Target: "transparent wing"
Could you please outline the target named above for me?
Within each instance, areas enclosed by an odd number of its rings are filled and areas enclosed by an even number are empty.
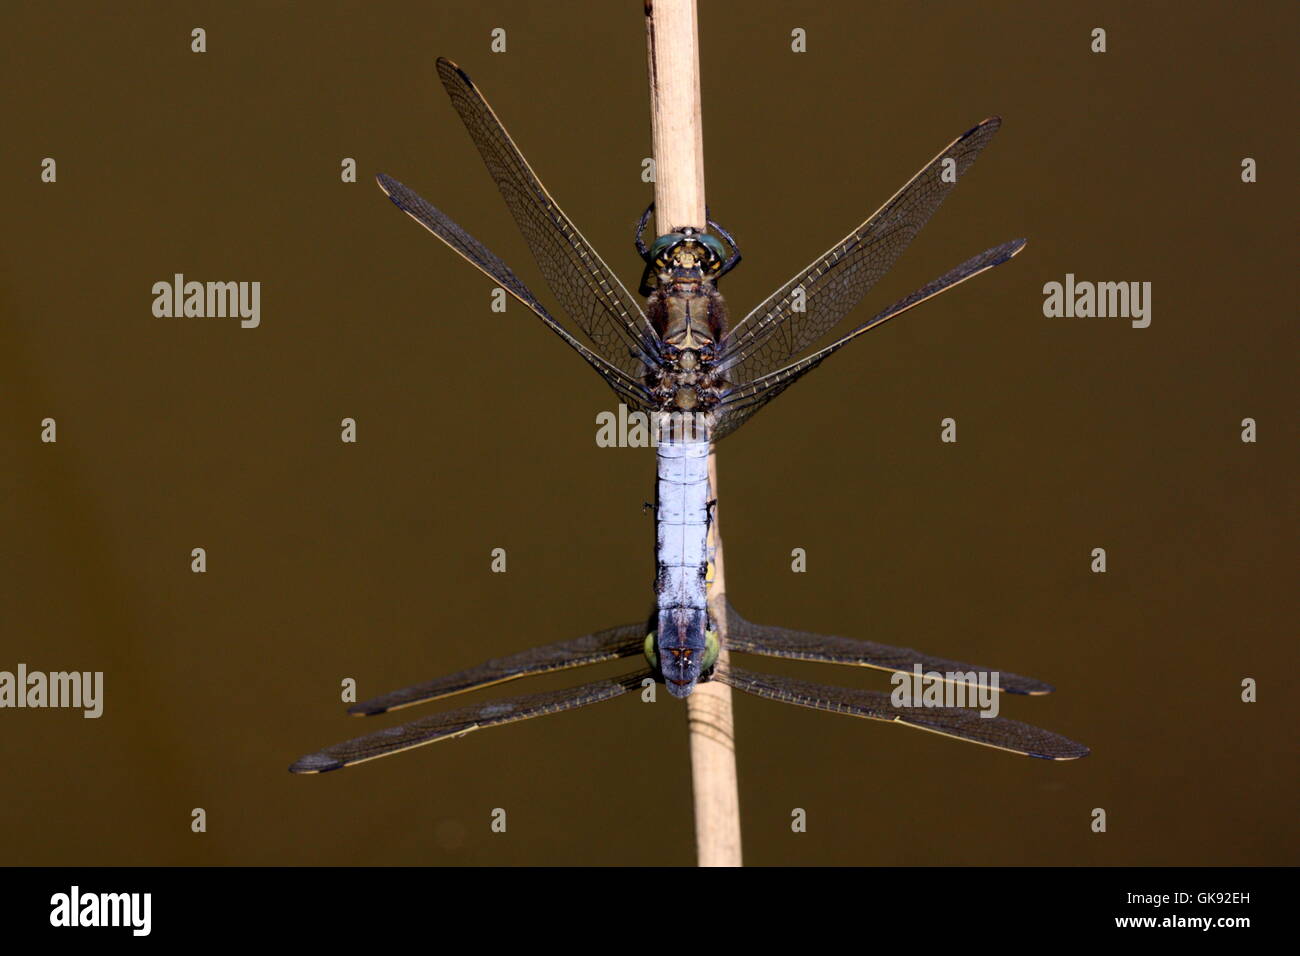
[[[1054,760],[1069,760],[1089,755],[1088,748],[1057,734],[1002,717],[983,718],[978,711],[959,708],[920,707],[896,707],[886,693],[827,686],[771,675],[752,672],[731,666],[725,670],[720,667],[714,676],[734,688],[756,696],[828,712],[895,723],[1019,754]]]
[[[395,691],[352,705],[347,712],[356,715],[375,715],[506,682],[511,680],[633,656],[643,652],[646,621],[610,628],[568,641],[554,643],[497,659],[490,660],[481,665],[417,685]]]
[[[731,389],[716,408],[713,440],[718,441],[733,432],[759,409],[828,357],[862,334],[981,273],[1011,259],[1023,249],[1026,240],[1018,239],[990,249],[970,259],[890,306],[837,341],[812,354],[785,367]]]
[[[380,174],[377,178],[379,186],[396,206],[427,229],[534,312],[549,327],[584,358],[605,380],[622,400],[638,410],[651,408],[648,390],[640,381],[585,346],[555,320],[525,285],[504,262],[448,217],[413,190],[393,178]]]
[[[867,220],[770,296],[730,331],[723,344],[724,352],[719,363],[732,382],[746,382],[772,371],[808,347],[846,316],[893,264],[972,165],[977,156],[1001,126],[1000,118],[993,116],[968,131],[943,150]]]
[[[356,738],[303,757],[290,766],[290,772],[302,774],[326,772],[407,750],[441,740],[459,737],[477,730],[561,712],[615,698],[640,687],[644,679],[651,677],[650,671],[644,670],[618,678],[598,681],[564,690],[494,701],[437,714],[403,725]]]
[[[727,607],[727,645],[730,651],[793,660],[842,664],[911,674],[917,664],[924,672],[944,675],[945,682],[970,684],[981,678],[966,679],[950,678],[946,675],[982,675],[986,681],[991,673],[997,673],[1000,691],[1016,694],[1039,695],[1051,693],[1053,688],[1044,682],[1007,672],[931,656],[913,650],[873,642],[754,624],[743,618],[728,602]]]
[[[635,379],[641,376],[644,356],[657,354],[657,338],[639,305],[547,192],[485,99],[464,72],[450,60],[438,58],[437,69],[442,82],[532,252],[548,284],[567,315],[582,329],[602,356]],[[588,136],[579,125],[579,137]]]

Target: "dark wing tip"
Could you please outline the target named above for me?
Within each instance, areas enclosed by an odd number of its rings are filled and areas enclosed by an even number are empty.
[[[453,61],[445,57],[439,57],[437,60],[437,66],[441,75],[445,78],[450,74],[458,75],[464,82],[472,87],[473,82],[467,73]]]
[[[965,132],[959,139],[963,140],[982,130],[989,129],[996,131],[1001,128],[1002,120],[1000,116],[995,115],[986,118]]]
[[[1026,753],[1028,756],[1040,759],[1045,759],[1060,762],[1078,759],[1089,756],[1091,753],[1090,749],[1086,746],[1069,741],[1073,746],[1074,749],[1070,749],[1052,754],[1043,754],[1031,752]]]
[[[1027,244],[1027,239],[1020,238],[1011,240],[986,251],[986,255],[992,252],[993,256],[985,268],[991,268],[1008,262],[1022,251]]]
[[[328,757],[322,754],[313,754],[301,758],[293,763],[288,771],[295,774],[311,774],[327,772],[343,768],[344,764],[333,758]]]
[[[376,183],[389,199],[393,199],[393,187],[399,187],[403,185],[400,182],[382,173],[376,174]]]
[[[352,716],[372,716],[386,712],[387,708],[373,704],[369,702],[361,702],[352,705],[347,709],[347,713]]]

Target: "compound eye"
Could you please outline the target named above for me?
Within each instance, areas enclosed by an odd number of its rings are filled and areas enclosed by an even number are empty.
[[[727,251],[720,240],[716,237],[709,234],[705,234],[700,237],[701,242],[709,251],[712,257],[721,261],[726,259]]]

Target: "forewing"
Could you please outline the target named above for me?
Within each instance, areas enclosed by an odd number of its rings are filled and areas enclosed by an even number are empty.
[[[462,69],[442,57],[436,62],[439,76],[533,254],[547,282],[566,313],[592,341],[598,353],[635,379],[642,375],[643,356],[656,354],[656,337],[641,308],[547,192],[485,99]],[[585,146],[588,134],[580,131]]]
[[[583,357],[605,380],[621,399],[638,410],[651,408],[647,390],[637,378],[611,363],[584,345],[555,320],[525,285],[504,262],[465,230],[413,190],[387,175],[381,174],[377,177],[379,186],[396,206],[427,229],[534,312],[545,324]]]
[[[646,628],[645,621],[607,629],[572,640],[550,644],[486,662],[481,665],[417,685],[388,693],[350,706],[349,713],[356,715],[374,715],[506,682],[511,680],[633,656],[643,651]]]
[[[745,382],[772,371],[814,343],[845,317],[893,264],[972,165],[976,157],[1000,127],[1000,118],[992,117],[969,130],[942,151],[869,218],[764,301],[727,335],[719,364],[733,382]]]
[[[917,665],[925,674],[940,674],[945,682],[970,685],[972,680],[989,682],[992,674],[998,674],[998,690],[1015,694],[1040,695],[1051,693],[1053,688],[1044,682],[1012,673],[932,656],[907,648],[901,648],[874,642],[755,624],[743,618],[729,603],[727,609],[727,646],[730,651],[793,660],[842,664],[910,674]]]
[[[289,767],[290,772],[303,774],[326,772],[386,756],[441,740],[459,737],[477,730],[569,710],[611,699],[638,688],[652,674],[647,669],[624,677],[592,682],[575,688],[494,701],[429,716],[407,724],[352,739],[301,758]]]
[[[772,675],[747,671],[733,666],[726,669],[719,668],[716,677],[736,689],[764,698],[824,711],[903,725],[1019,754],[1053,760],[1070,760],[1089,755],[1088,748],[1057,734],[1003,717],[984,718],[976,710],[924,706],[900,707],[893,704],[888,694],[870,691],[821,685]]]
[[[828,357],[864,333],[985,271],[1008,261],[1022,250],[1026,240],[1017,239],[989,249],[970,259],[885,309],[835,342],[814,353],[783,368],[737,386],[729,390],[715,410],[715,425],[711,436],[717,442],[734,431],[757,411],[805,374],[815,368]]]

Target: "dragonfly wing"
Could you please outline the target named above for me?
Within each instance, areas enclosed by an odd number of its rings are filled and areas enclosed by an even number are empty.
[[[326,772],[389,755],[441,740],[459,737],[477,730],[569,710],[617,697],[640,687],[644,679],[651,678],[650,671],[644,670],[618,678],[599,681],[564,690],[493,701],[429,716],[413,722],[346,741],[301,758],[291,765],[290,772],[303,774]]]
[[[993,117],[970,129],[938,154],[874,214],[785,284],[733,328],[724,341],[719,366],[732,381],[748,381],[777,368],[825,334],[844,318],[890,268],[964,175],[1000,127],[1000,118]]]
[[[841,664],[911,674],[918,665],[926,675],[938,673],[946,683],[972,685],[983,679],[987,685],[994,673],[998,679],[997,690],[1014,694],[1043,695],[1054,691],[1051,686],[1039,680],[975,665],[932,656],[914,650],[874,642],[755,624],[745,619],[728,602],[726,642],[730,651],[793,660]]]
[[[926,301],[939,295],[975,276],[1010,260],[1024,248],[1026,240],[1017,239],[989,249],[970,259],[885,309],[835,342],[808,356],[785,367],[732,388],[717,407],[713,439],[717,441],[734,431],[757,411],[805,374],[818,366],[828,357],[864,333]]]
[[[438,58],[437,72],[550,287],[565,311],[591,339],[600,355],[635,378],[642,374],[643,356],[656,354],[658,340],[640,306],[551,197],[469,76],[450,60]]]
[[[501,658],[490,660],[479,666],[382,695],[350,706],[349,713],[356,715],[375,715],[498,684],[519,678],[574,668],[642,653],[647,628],[644,621],[607,629],[575,639],[543,646]]]
[[[393,178],[381,174],[376,178],[380,187],[394,204],[533,311],[549,327],[584,358],[606,381],[621,399],[636,408],[650,408],[648,391],[638,379],[585,346],[556,320],[551,315],[527,287],[503,261],[457,224],[413,190]]]
[[[894,705],[887,693],[822,685],[730,667],[718,670],[716,677],[734,688],[756,696],[828,712],[895,723],[1019,754],[1054,760],[1069,760],[1089,755],[1088,748],[1057,734],[1003,717],[984,718],[974,709]]]

